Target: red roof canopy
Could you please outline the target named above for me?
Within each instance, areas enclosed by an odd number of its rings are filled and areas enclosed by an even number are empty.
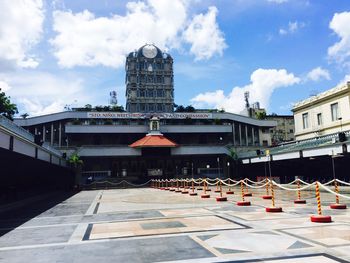
[[[154,147],[177,147],[178,145],[174,142],[168,139],[162,135],[146,135],[146,136],[136,141],[130,145],[128,146],[134,148]]]

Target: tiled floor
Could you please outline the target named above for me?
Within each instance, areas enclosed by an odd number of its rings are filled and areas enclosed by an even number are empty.
[[[292,202],[296,197],[295,193],[276,190],[276,205],[282,206],[284,213],[265,213],[265,207],[271,207],[271,200],[264,200],[260,197],[266,193],[260,190],[251,190],[253,197],[246,197],[253,205],[249,207],[240,207],[235,204],[241,199],[238,188],[233,189],[236,194],[228,196],[228,202],[216,202],[215,197],[220,194],[210,191],[211,198],[205,199],[195,196],[149,188],[91,191],[81,192],[30,219],[25,220],[14,229],[8,228],[12,220],[19,220],[17,212],[13,217],[9,215],[7,220],[0,220],[0,262],[165,262],[289,262],[350,262],[350,211],[331,210],[326,204],[334,202],[334,197],[327,193],[322,193],[323,213],[332,215],[333,222],[328,224],[319,224],[310,222],[310,215],[316,214],[316,201],[312,192],[302,193],[307,200],[307,205],[296,205]]]

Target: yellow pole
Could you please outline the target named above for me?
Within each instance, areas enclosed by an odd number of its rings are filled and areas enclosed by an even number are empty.
[[[299,179],[297,182],[298,192],[297,191],[298,195],[298,200],[302,199],[301,198],[300,185]]]
[[[244,202],[245,201],[244,198],[244,193],[243,180],[241,180],[241,193],[242,201]]]
[[[338,195],[339,191],[337,182],[335,179],[334,183],[335,187],[335,192],[337,193],[336,198],[336,204],[339,204],[339,196]]]
[[[222,181],[220,179],[220,197],[222,197]]]
[[[320,194],[318,182],[316,182],[316,191],[317,207],[318,215],[322,215],[321,205]]]
[[[194,193],[194,179],[192,179],[192,193]]]
[[[272,197],[272,207],[275,207],[275,202],[274,189],[273,184],[271,179],[270,184],[271,191]]]

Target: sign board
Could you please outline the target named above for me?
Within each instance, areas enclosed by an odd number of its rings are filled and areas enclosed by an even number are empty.
[[[138,113],[116,112],[87,112],[87,118],[104,119],[148,119],[152,117],[157,117],[161,119],[189,119],[187,118],[196,119],[212,119],[212,113]]]
[[[161,169],[148,169],[148,176],[162,176],[163,174],[163,170]]]

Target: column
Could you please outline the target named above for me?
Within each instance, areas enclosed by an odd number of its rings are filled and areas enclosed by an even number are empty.
[[[51,124],[51,134],[50,141],[51,147],[53,145],[54,137],[54,126],[52,122]]]
[[[246,123],[245,128],[245,133],[246,141],[246,145],[247,147],[249,143],[248,140],[249,142],[248,137],[248,126]]]
[[[239,144],[241,147],[242,143],[241,130],[241,125],[239,122]]]
[[[43,142],[45,142],[46,136],[46,132],[45,125],[43,125],[43,134],[42,138]]]
[[[235,138],[235,124],[236,123],[232,122],[232,129],[233,143],[234,147],[236,145]]]
[[[58,130],[59,134],[58,143],[59,147],[61,147],[62,139],[62,126],[61,122],[59,122],[59,126]]]
[[[36,135],[38,134],[38,130],[37,127],[35,127],[34,132],[35,136]]]
[[[254,126],[252,126],[252,145],[255,146],[255,137],[254,130]]]

